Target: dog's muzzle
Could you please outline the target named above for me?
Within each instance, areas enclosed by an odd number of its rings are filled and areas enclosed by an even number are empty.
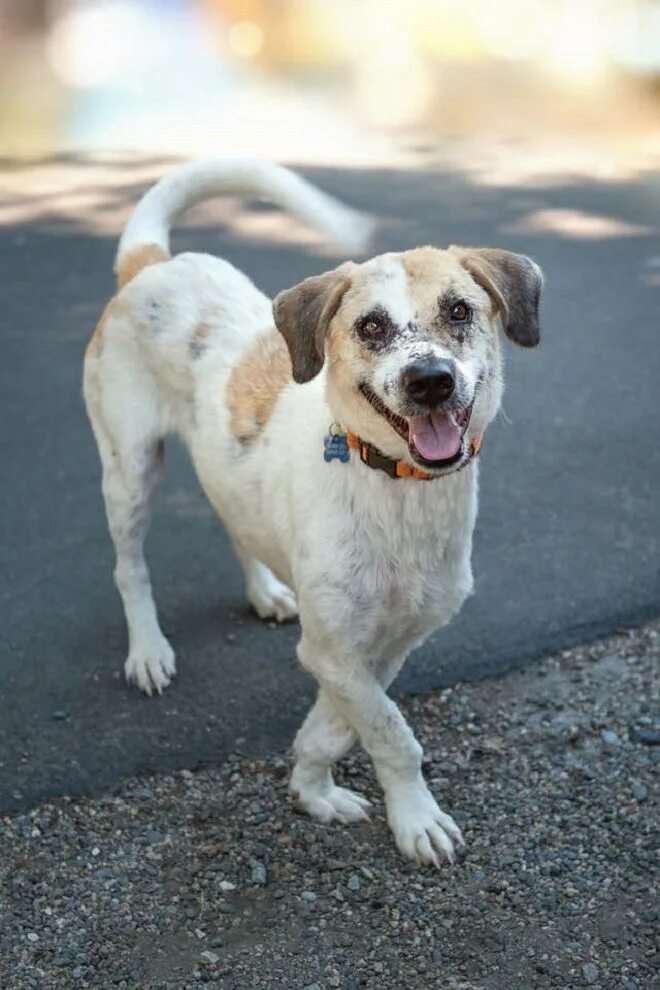
[[[444,395],[443,408],[429,408],[428,412],[418,413],[407,418],[393,412],[368,385],[362,384],[359,389],[375,411],[382,416],[407,444],[411,456],[418,464],[437,470],[456,466],[467,460],[470,456],[465,444],[465,435],[470,422],[474,401],[461,405],[455,396],[456,380],[452,362],[435,362],[433,371],[426,366],[425,372],[420,374],[420,368],[411,373],[411,368],[404,371],[402,376],[409,375],[406,390],[409,399],[415,394],[437,399],[438,395]],[[426,403],[417,399],[414,404],[423,408]]]
[[[408,366],[401,375],[402,386],[409,399],[416,404],[433,409],[447,402],[454,393],[456,385],[455,365],[453,361],[436,359],[431,361],[420,361]]]

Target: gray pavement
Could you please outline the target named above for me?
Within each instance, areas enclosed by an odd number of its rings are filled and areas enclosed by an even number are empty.
[[[80,396],[81,359],[87,339],[112,288],[113,239],[89,236],[72,221],[0,228],[2,477],[0,492],[2,644],[0,648],[0,810],[26,807],[42,797],[107,789],[134,772],[217,763],[231,751],[269,752],[285,748],[314,691],[294,659],[296,628],[270,629],[249,613],[243,602],[240,576],[224,534],[203,499],[182,451],[173,444],[148,549],[162,622],[178,654],[179,679],[162,698],[147,700],[123,684],[124,622],[111,577],[112,559],[99,493],[99,465]],[[480,515],[475,546],[476,593],[454,625],[436,635],[410,661],[397,687],[417,691],[500,673],[544,654],[658,614],[660,519],[660,405],[658,401],[660,264],[659,220],[660,178],[651,175],[633,182],[568,184],[552,189],[485,188],[452,171],[429,173],[313,170],[307,173],[327,189],[386,219],[378,249],[457,242],[500,245],[531,253],[546,271],[542,347],[526,354],[507,346],[506,414],[487,434],[483,455]],[[187,230],[175,240],[175,248],[211,250],[229,258],[271,293],[333,263],[287,244],[247,244],[220,230]],[[514,233],[516,225],[534,210],[578,210],[641,226],[647,232],[579,239],[556,233]]]

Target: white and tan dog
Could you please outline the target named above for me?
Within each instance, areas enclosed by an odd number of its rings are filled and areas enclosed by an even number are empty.
[[[209,162],[189,165],[158,183],[140,202],[122,237],[116,261],[120,290],[107,307],[87,351],[83,391],[103,464],[103,492],[117,559],[115,577],[124,605],[130,641],[125,676],[149,694],[162,691],[175,673],[174,654],[159,625],[143,550],[152,497],[162,469],[164,437],[175,431],[185,440],[204,490],[226,526],[245,573],[247,597],[261,617],[285,620],[300,614],[299,660],[319,681],[318,698],[296,738],[291,790],[299,807],[321,821],[361,821],[368,801],[333,782],[332,765],[359,739],[370,755],[385,793],[388,821],[403,855],[433,865],[463,841],[458,827],[439,807],[421,775],[422,749],[386,690],[410,651],[455,614],[472,589],[471,546],[477,506],[477,464],[474,458],[486,428],[497,412],[502,389],[499,329],[523,347],[537,344],[541,272],[530,259],[503,250],[425,247],[343,265],[280,293],[273,303],[228,262],[203,254],[168,255],[168,229],[173,219],[194,202],[228,191],[264,195],[341,242],[360,241],[367,234],[367,221],[282,168],[257,164]]]

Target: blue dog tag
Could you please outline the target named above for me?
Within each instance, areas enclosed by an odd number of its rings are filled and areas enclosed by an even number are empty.
[[[347,463],[350,458],[350,451],[346,436],[339,434],[327,434],[324,439],[324,461],[329,462],[336,459],[343,463]]]

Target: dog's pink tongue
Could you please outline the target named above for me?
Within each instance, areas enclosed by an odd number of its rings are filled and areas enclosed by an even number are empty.
[[[425,459],[431,461],[448,459],[456,455],[461,447],[461,431],[453,417],[443,413],[433,413],[426,416],[412,417],[409,422],[410,436],[418,453]]]

